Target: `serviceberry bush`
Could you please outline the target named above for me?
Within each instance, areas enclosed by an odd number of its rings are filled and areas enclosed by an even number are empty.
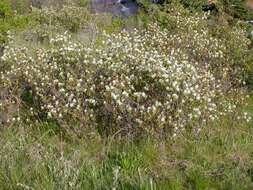
[[[145,29],[135,30],[130,32],[124,30],[117,33],[103,33],[97,42],[91,45],[75,40],[68,32],[50,37],[48,46],[36,48],[32,50],[26,47],[16,47],[11,40],[2,57],[0,86],[1,90],[0,99],[0,111],[6,115],[0,119],[5,123],[34,120],[54,120],[60,127],[70,128],[75,125],[81,128],[90,127],[97,128],[101,133],[108,134],[118,132],[139,134],[144,132],[176,135],[186,129],[198,132],[205,125],[229,114],[236,114],[237,108],[243,100],[243,79],[241,75],[243,68],[236,66],[242,59],[230,54],[227,48],[236,49],[240,52],[247,54],[247,47],[244,51],[233,43],[228,43],[227,39],[223,40],[209,31],[204,24],[207,16],[186,18],[178,14],[171,17],[177,24],[176,32],[170,32],[155,23],[150,25]],[[243,49],[248,46],[248,41],[242,30],[235,30],[228,34],[235,38],[239,35]],[[250,115],[245,114],[238,118],[250,121]]]

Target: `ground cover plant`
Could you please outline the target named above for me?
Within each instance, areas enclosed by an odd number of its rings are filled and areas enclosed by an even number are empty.
[[[3,50],[6,43],[8,32],[8,31],[13,30],[14,30],[18,31],[23,29],[27,26],[29,25],[32,26],[35,24],[33,18],[31,14],[22,15],[18,14],[17,14],[16,10],[12,9],[12,5],[10,1],[4,0],[2,0],[0,3],[0,56],[2,56]]]
[[[186,134],[176,139],[159,140],[151,139],[139,140],[134,142],[129,139],[121,140],[112,138],[106,139],[95,133],[87,133],[83,139],[70,138],[66,137],[51,124],[45,124],[33,125],[32,127],[21,125],[9,128],[1,132],[1,146],[0,157],[1,161],[0,174],[0,179],[1,189],[74,189],[166,189],[170,190],[195,189],[228,189],[239,190],[243,189],[247,190],[252,189],[252,126],[245,123],[234,122],[231,118],[224,119],[211,126],[207,126],[196,136]]]
[[[0,124],[1,128],[0,175],[0,189],[227,189],[253,189],[252,172],[252,99],[251,95],[252,73],[252,48],[251,39],[246,31],[250,26],[237,16],[220,8],[218,14],[200,12],[199,6],[205,4],[197,1],[192,4],[181,1],[166,2],[162,5],[153,5],[148,8],[142,7],[139,14],[124,20],[105,13],[96,15],[90,13],[87,2],[71,1],[59,4],[52,4],[48,1],[41,5],[34,1],[36,7],[29,8],[29,1],[24,2],[16,9],[11,0],[0,4],[0,13],[14,15],[0,20],[9,26],[1,33],[4,39],[2,44],[3,50],[0,62]],[[26,18],[26,23],[16,26],[11,20]],[[240,12],[227,8],[231,11]]]

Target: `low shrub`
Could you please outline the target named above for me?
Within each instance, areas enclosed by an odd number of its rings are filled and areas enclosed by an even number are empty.
[[[225,24],[221,24],[217,27],[210,26],[209,14],[192,13],[179,7],[167,8],[158,23],[149,25],[146,29],[105,33],[101,36],[98,31],[93,43],[79,41],[72,37],[70,32],[76,32],[93,21],[93,17],[81,8],[69,7],[64,7],[59,13],[53,9],[34,10],[38,24],[38,29],[44,28],[40,36],[44,36],[43,31],[48,30],[41,46],[35,46],[33,50],[30,45],[18,45],[13,37],[6,48],[2,57],[0,86],[1,90],[0,98],[1,104],[2,122],[14,122],[27,119],[52,120],[60,126],[67,128],[72,125],[97,128],[103,135],[116,132],[140,134],[144,131],[159,134],[169,133],[175,135],[183,130],[187,129],[197,132],[206,123],[214,121],[227,114],[234,114],[240,104],[243,100],[242,89],[247,70],[251,66],[249,46],[250,42],[241,28],[236,25],[232,28]],[[251,118],[246,115],[244,119],[248,120]],[[62,34],[63,29],[68,31]],[[60,26],[61,30],[57,31]]]
[[[133,133],[138,133],[142,131],[155,132],[162,132],[167,131],[175,135],[186,128],[198,131],[205,122],[215,120],[224,115],[233,111],[236,107],[238,102],[229,101],[228,95],[237,92],[229,87],[235,81],[230,81],[227,67],[219,66],[224,71],[219,74],[213,72],[209,60],[217,60],[222,59],[226,50],[220,42],[212,38],[212,42],[205,40],[209,46],[204,57],[199,58],[199,53],[203,51],[202,47],[193,49],[204,36],[197,33],[193,33],[195,37],[180,44],[184,38],[162,31],[156,24],[145,31],[137,31],[130,33],[123,31],[117,34],[105,35],[102,44],[95,47],[88,47],[81,43],[73,41],[67,34],[52,38],[50,47],[38,49],[33,53],[26,48],[19,48],[7,47],[3,56],[4,68],[1,74],[1,110],[7,112],[8,108],[17,105],[14,119],[9,118],[9,122],[28,118],[28,114],[21,111],[25,106],[30,112],[29,117],[33,115],[41,119],[52,119],[62,126],[73,124],[96,127],[104,133],[114,132],[121,130]],[[23,100],[22,96],[25,92],[30,94],[30,100]],[[184,46],[187,41],[190,46]]]

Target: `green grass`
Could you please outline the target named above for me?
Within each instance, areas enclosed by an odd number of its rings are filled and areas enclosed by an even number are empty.
[[[35,25],[35,21],[33,15],[31,14],[22,15],[18,15],[14,14],[12,10],[10,8],[9,10],[7,4],[5,8],[5,4],[1,2],[0,5],[0,15],[6,15],[3,17],[0,16],[0,47],[5,43],[7,39],[7,35],[8,31],[12,31],[13,30],[18,31],[23,29],[27,26],[29,25],[31,26]]]
[[[21,189],[44,189],[48,190],[53,189],[126,189],[190,189],[194,190],[211,189],[244,190],[253,188],[253,132],[252,123],[248,125],[236,123],[230,119],[224,120],[215,125],[207,127],[199,134],[195,136],[186,133],[174,139],[152,139],[147,137],[143,139],[135,140],[113,138],[113,137],[102,138],[95,132],[90,133],[82,138],[67,137],[62,134],[61,130],[57,130],[53,125],[43,124],[31,126],[25,126],[23,125],[2,129],[0,144],[1,148],[0,153],[0,189],[12,190]]]

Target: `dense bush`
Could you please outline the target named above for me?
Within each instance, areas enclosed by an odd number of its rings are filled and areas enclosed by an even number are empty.
[[[97,127],[101,132],[113,132],[119,130],[132,133],[145,130],[151,132],[160,132],[169,131],[175,135],[186,128],[198,131],[204,123],[210,122],[234,111],[243,98],[241,96],[243,82],[248,79],[252,70],[252,55],[249,48],[250,41],[246,36],[245,31],[238,25],[230,26],[225,22],[218,22],[213,26],[214,21],[209,14],[199,13],[192,13],[177,3],[173,6],[164,6],[162,11],[157,9],[149,18],[157,24],[151,24],[145,29],[115,32],[117,27],[111,26],[110,33],[101,35],[101,29],[107,29],[105,22],[109,17],[99,20],[96,16],[89,14],[87,7],[64,6],[60,8],[53,8],[33,9],[31,15],[36,25],[25,30],[21,33],[16,32],[9,40],[1,60],[0,99],[1,122],[14,122],[18,120],[36,119],[43,120],[53,120],[61,126],[76,125]],[[86,37],[80,39],[80,35]]]
[[[144,130],[151,132],[169,131],[175,135],[186,128],[198,131],[204,123],[218,119],[222,116],[234,111],[241,98],[234,99],[230,96],[240,96],[238,88],[242,83],[242,73],[244,69],[244,59],[248,52],[247,47],[249,42],[242,31],[236,28],[227,32],[227,38],[221,38],[207,28],[207,15],[186,17],[178,13],[172,12],[169,18],[169,23],[175,26],[173,30],[164,30],[156,24],[151,25],[145,30],[135,30],[130,33],[125,31],[114,34],[104,34],[94,46],[76,41],[67,33],[50,38],[49,47],[37,48],[34,52],[25,47],[17,47],[12,43],[7,47],[2,58],[1,88],[1,110],[6,113],[13,108],[18,110],[11,118],[7,113],[5,120],[9,122],[31,118],[52,119],[62,126],[72,124],[97,127],[103,132],[110,132],[121,130],[132,133]],[[240,46],[236,43],[239,38],[241,42]],[[30,110],[30,115],[22,110]],[[57,20],[52,22],[62,22]]]
[[[215,0],[216,6],[220,14],[225,14],[224,13],[231,16],[231,17],[244,20],[248,20],[252,19],[253,14],[251,10],[246,6],[246,1],[244,0]],[[204,4],[205,5],[206,5],[208,1],[206,0],[179,0],[179,2],[192,11],[197,11],[195,10],[201,11]]]

